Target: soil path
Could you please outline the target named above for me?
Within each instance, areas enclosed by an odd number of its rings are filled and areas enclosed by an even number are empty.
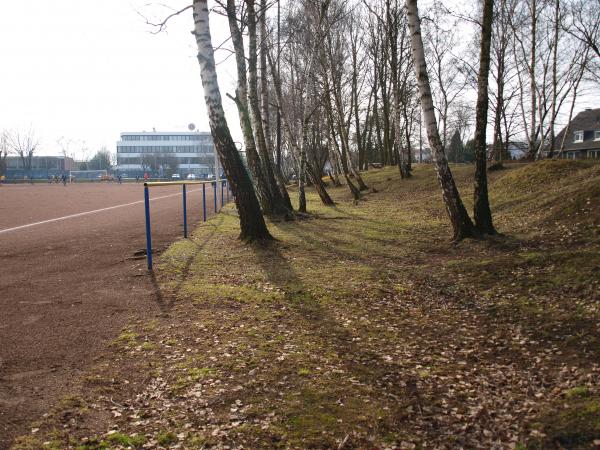
[[[145,259],[136,259],[133,253],[145,247],[143,188],[141,184],[98,184],[1,186],[0,194],[0,449],[8,448],[12,439],[60,397],[67,394],[77,376],[109,342],[117,336],[124,325],[134,317],[146,317],[165,313],[164,299],[157,295],[154,279],[146,275]],[[154,249],[161,248],[182,235],[181,187],[152,188],[151,213]],[[188,186],[188,222],[190,226],[202,220],[201,185]],[[207,185],[207,210],[213,214],[213,190]],[[103,211],[52,221],[57,218],[88,212],[109,207]],[[44,221],[49,222],[22,228],[13,228]]]

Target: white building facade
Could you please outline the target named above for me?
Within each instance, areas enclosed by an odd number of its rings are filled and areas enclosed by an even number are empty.
[[[154,132],[124,132],[120,134],[121,139],[117,143],[117,172],[132,177],[141,176],[145,173],[155,177],[169,177],[178,172],[182,178],[189,174],[193,174],[200,178],[205,178],[214,173],[215,150],[211,134],[207,132]]]

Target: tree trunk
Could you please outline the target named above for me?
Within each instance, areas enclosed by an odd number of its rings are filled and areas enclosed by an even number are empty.
[[[311,165],[307,160],[306,166],[307,172],[309,177],[322,201],[323,204],[331,206],[335,204],[329,195],[325,187],[325,185],[321,177]]]
[[[302,130],[303,141],[301,145],[300,152],[300,159],[299,172],[298,183],[299,205],[298,211],[302,213],[307,213],[306,194],[305,195],[306,162],[306,132]],[[303,123],[302,128],[306,127]]]
[[[536,151],[536,139],[537,135],[536,128],[537,115],[536,113],[537,109],[536,107],[537,103],[536,90],[536,48],[537,26],[537,4],[536,0],[531,0],[532,23],[531,26],[531,40],[530,65],[531,113],[531,126],[529,140],[528,159],[533,160],[535,159]]]
[[[372,130],[370,113],[371,115],[371,105],[373,92],[371,91],[369,95],[369,98],[366,110],[366,114],[364,124],[364,128],[361,133],[361,145],[359,149],[359,164],[358,169],[359,171],[368,170],[368,166],[367,149],[370,147],[371,143]]]
[[[288,141],[293,148],[297,145],[294,140],[289,119],[286,113],[282,108],[283,101],[282,100],[281,83],[277,73],[272,56],[269,52],[267,55],[271,69],[271,73],[274,84],[277,102],[277,106],[281,114],[284,131],[287,136]],[[318,194],[323,204],[329,206],[335,204],[327,192],[320,176],[312,177],[313,184],[315,185]],[[309,170],[309,175],[313,171]]]
[[[335,150],[342,162],[342,171],[348,187],[353,195],[354,200],[360,200],[360,191],[352,182],[349,177],[348,162],[345,158],[345,154],[344,149],[340,150],[335,135],[335,129],[333,111],[331,103],[331,90],[329,86],[328,75],[326,71],[325,71],[323,79],[326,94],[326,99],[324,101],[330,127],[331,139],[333,141]],[[343,136],[341,136],[342,142],[342,149],[344,145]]]
[[[501,164],[503,160],[504,144],[502,138],[502,115],[504,107],[504,88],[505,82],[504,77],[505,53],[502,48],[498,54],[497,81],[498,87],[497,92],[497,96],[495,109],[494,128],[494,136],[493,149],[495,161]]]
[[[282,217],[286,220],[292,220],[293,216],[292,212],[288,207],[283,197],[279,186],[276,181],[273,169],[273,165],[268,151],[264,133],[258,95],[257,68],[257,49],[256,18],[254,6],[255,4],[254,0],[246,0],[248,19],[249,45],[248,70],[248,79],[249,83],[248,90],[248,94],[255,137],[262,162],[262,166],[272,199],[273,213],[278,216]]]
[[[554,31],[554,45],[553,50],[552,73],[552,110],[550,122],[550,134],[549,157],[553,156],[555,144],[555,125],[557,112],[558,84],[557,75],[558,53],[559,28],[560,26],[560,0],[555,0]]]
[[[474,212],[475,226],[480,233],[492,235],[496,233],[493,223],[489,202],[487,183],[487,151],[486,135],[489,99],[488,92],[493,13],[493,0],[484,0],[480,49],[480,65],[478,79],[478,94],[476,110],[475,153],[476,167],[474,185]]]
[[[339,179],[338,163],[335,151],[333,151],[332,146],[331,140],[330,133],[327,133],[327,145],[329,158],[331,167],[330,176],[332,180],[334,186],[337,187],[341,186]]]
[[[279,159],[277,164],[274,164],[273,157],[274,153],[273,142],[271,135],[270,118],[270,111],[268,87],[267,54],[268,50],[267,43],[266,13],[267,9],[266,0],[261,0],[261,14],[259,19],[260,59],[260,75],[261,97],[262,120],[267,149],[271,165],[273,168],[278,187],[286,207],[293,212],[293,207],[288,193],[286,187],[284,178],[281,172],[281,165]]]
[[[403,147],[402,136],[401,109],[400,110],[401,97],[399,77],[398,50],[398,30],[397,21],[390,9],[390,4],[387,0],[386,5],[387,34],[390,46],[391,72],[391,79],[393,92],[394,106],[395,147],[396,161],[402,179],[411,177],[407,164],[405,160],[406,152]]]
[[[331,139],[334,143],[333,148],[337,155],[337,159],[343,159],[343,152],[340,150],[339,145],[335,137],[335,130],[333,122],[333,118],[329,101],[326,101],[326,105],[329,104],[329,106],[326,106],[328,112],[330,128]],[[353,196],[354,200],[360,200],[360,192],[358,188],[353,184],[350,178],[347,166],[345,167],[341,163],[342,169],[342,173],[344,176],[347,185]]]
[[[227,13],[230,31],[236,59],[237,67],[237,74],[238,78],[235,101],[237,107],[246,150],[246,154],[249,168],[252,173],[259,200],[263,210],[264,214],[271,214],[273,210],[273,201],[270,190],[264,175],[260,158],[256,148],[248,106],[248,102],[245,54],[242,34],[237,23],[236,9],[234,0],[227,0]]]
[[[422,38],[418,11],[417,0],[406,0],[406,9],[411,39],[411,45],[414,64],[420,95],[420,100],[433,159],[448,215],[453,228],[455,241],[475,236],[477,232],[463,204],[453,178],[444,152],[444,148],[440,138],[435,115]]]
[[[352,174],[358,183],[360,191],[364,191],[369,189],[360,175],[355,169],[350,153],[349,142],[348,129],[343,125],[342,121],[344,116],[340,94],[341,87],[334,87],[334,96],[339,118],[338,123],[338,133],[339,131],[342,147],[342,159],[346,164],[346,171]]]
[[[358,155],[358,161],[359,171],[361,168],[362,158],[364,154],[363,144],[360,124],[359,109],[358,77],[358,67],[357,62],[358,54],[356,39],[352,38],[352,90],[353,106],[354,122]]]
[[[378,98],[379,85],[378,76],[378,48],[376,48],[374,55],[374,72],[373,76],[374,80],[374,94],[373,111],[373,115],[375,126],[375,132],[378,152],[379,154],[379,163],[385,164],[385,159],[383,149],[383,145],[381,133],[381,123],[379,115]]]
[[[266,240],[272,239],[261,212],[259,203],[253,187],[231,135],[226,121],[216,72],[213,47],[212,47],[207,0],[194,0],[193,5],[194,33],[198,50],[198,59],[205,100],[214,144],[227,178],[230,182],[240,220],[240,239],[245,241]]]

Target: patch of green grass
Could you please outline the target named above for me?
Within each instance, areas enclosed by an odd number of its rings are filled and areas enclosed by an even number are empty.
[[[187,283],[183,286],[182,292],[191,296],[195,302],[202,303],[206,298],[215,299],[229,299],[244,303],[248,303],[271,302],[280,300],[284,297],[282,293],[276,292],[263,291],[251,286],[240,286],[221,284],[208,284]]]
[[[141,435],[130,435],[119,432],[116,432],[106,437],[105,440],[110,443],[115,444],[121,445],[127,447],[140,448],[145,444],[147,440],[145,436]]]
[[[206,367],[196,368],[198,367],[188,367],[189,364],[194,364],[191,360],[190,362],[180,364],[179,367],[183,368],[184,374],[178,377],[171,387],[173,392],[179,392],[184,389],[198,382],[203,379],[213,377],[216,375],[216,371],[214,369]]]
[[[85,406],[85,401],[79,396],[65,396],[60,399],[57,405],[58,409],[77,409],[81,408]]]
[[[177,442],[178,439],[174,432],[162,432],[157,434],[157,438],[156,438],[159,445],[163,446],[167,446],[173,443]]]
[[[154,319],[152,319],[144,324],[142,327],[143,330],[147,332],[155,330],[158,326],[159,324],[158,320]]]
[[[145,351],[151,351],[155,349],[156,349],[157,345],[153,343],[148,341],[146,341],[141,345],[141,349]]]
[[[43,442],[35,436],[29,436],[22,436],[18,437],[12,447],[12,449],[17,450],[38,450],[44,447]]]
[[[135,345],[139,334],[135,332],[130,329],[126,328],[120,334],[115,340],[114,343],[117,345],[125,347],[130,347]]]
[[[588,388],[584,386],[579,386],[570,389],[564,392],[564,395],[569,399],[579,397],[581,398],[590,396],[591,394]]]
[[[212,446],[216,444],[216,442],[213,438],[202,435],[192,435],[187,438],[185,444],[185,448],[188,448],[192,450],[203,450]]]
[[[565,405],[556,405],[556,409],[552,411],[546,416],[542,417],[543,432],[547,435],[545,439],[538,444],[545,449],[547,446],[559,444],[561,448],[590,448],[593,441],[600,439],[600,399],[596,397],[574,395],[569,398],[569,403],[565,409]]]
[[[192,368],[188,369],[187,374],[190,379],[195,383],[201,379],[210,377],[215,375],[215,370],[211,368],[205,367],[200,368]]]

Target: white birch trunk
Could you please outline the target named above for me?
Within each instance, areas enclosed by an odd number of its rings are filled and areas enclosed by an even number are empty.
[[[411,39],[411,45],[415,71],[420,93],[420,101],[432,155],[446,208],[454,231],[454,240],[460,240],[467,237],[473,237],[476,233],[473,224],[463,204],[453,179],[439,134],[434,108],[426,62],[418,12],[417,0],[406,0],[406,9]]]
[[[211,38],[207,0],[194,0],[193,5],[194,33],[198,50],[198,57],[206,107],[215,148],[219,156],[221,164],[230,183],[234,196],[240,220],[240,239],[248,241],[273,239],[268,231],[251,181],[245,169],[229,130],[225,117],[218,82]]]

